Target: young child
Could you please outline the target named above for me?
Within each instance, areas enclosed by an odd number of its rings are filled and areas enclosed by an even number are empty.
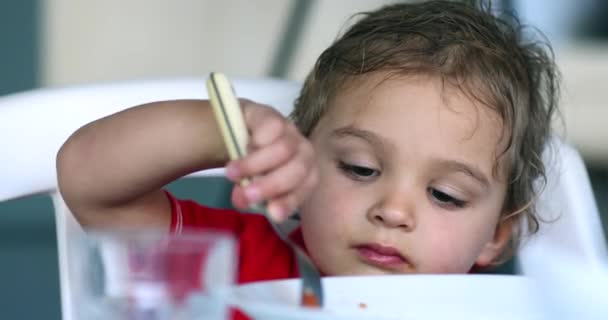
[[[243,99],[242,106],[251,137],[250,154],[242,160],[229,162],[208,101],[165,101],[135,107],[85,125],[71,136],[59,152],[57,163],[60,191],[79,222],[88,229],[130,226],[164,227],[178,233],[184,228],[216,228],[232,233],[239,239],[240,250],[239,283],[298,276],[292,253],[275,234],[262,216],[205,207],[191,201],[177,199],[161,189],[168,183],[191,172],[226,165],[228,179],[236,182],[245,177],[258,177],[247,188],[235,187],[231,196],[235,206],[242,209],[265,199],[273,216],[280,221],[299,208],[302,224],[291,236],[309,252],[312,259],[324,275],[362,275],[420,273],[465,273],[503,261],[521,238],[520,225],[526,224],[531,233],[539,228],[534,206],[537,179],[543,181],[545,169],[540,157],[551,133],[550,127],[558,93],[557,72],[551,56],[540,45],[523,39],[518,25],[493,17],[488,10],[450,1],[394,4],[360,16],[358,21],[322,53],[305,82],[290,122],[271,108]]]

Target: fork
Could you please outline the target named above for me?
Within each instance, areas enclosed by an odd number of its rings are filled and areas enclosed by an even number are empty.
[[[211,73],[207,82],[207,88],[215,117],[221,131],[226,146],[228,150],[229,156],[232,160],[243,158],[247,153],[248,133],[239,103],[234,93],[234,89],[226,76],[220,73]],[[276,234],[294,251],[300,275],[302,282],[300,296],[300,303],[304,306],[315,306],[322,307],[324,302],[323,297],[323,290],[320,274],[306,253],[285,234],[267,211],[266,205],[264,203],[251,206],[250,210],[254,212],[263,214],[269,222]],[[251,182],[246,178],[240,181],[240,186],[246,186]]]

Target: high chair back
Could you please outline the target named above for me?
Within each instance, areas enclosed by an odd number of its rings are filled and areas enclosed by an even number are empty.
[[[76,288],[70,281],[69,244],[71,239],[77,239],[83,232],[58,193],[55,163],[56,155],[60,147],[73,132],[86,123],[136,105],[154,101],[178,99],[202,99],[207,98],[205,78],[195,78],[102,84],[65,88],[41,89],[0,97],[0,146],[2,153],[0,160],[0,201],[19,198],[42,193],[48,194],[52,197],[55,211],[62,311],[62,320],[75,320],[74,307],[75,299],[78,295]],[[288,81],[268,79],[234,79],[233,84],[238,95],[255,101],[273,106],[286,115],[291,109],[300,88],[298,84]],[[195,173],[191,176],[223,176],[223,169],[214,169]],[[108,283],[107,285],[120,290],[120,284]]]
[[[606,245],[606,240],[603,230],[599,212],[584,163],[578,152],[573,148],[559,139],[555,137],[543,154],[543,160],[547,169],[547,183],[538,200],[537,209],[542,220],[540,228],[538,233],[524,238],[523,244],[518,253],[518,268],[524,274],[534,271],[540,256],[544,253],[557,251],[578,258],[584,264],[592,268],[603,268],[604,261],[608,256]]]

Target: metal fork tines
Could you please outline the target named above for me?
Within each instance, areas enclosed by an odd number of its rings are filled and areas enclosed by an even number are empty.
[[[268,213],[264,205],[255,205],[250,208],[255,212],[263,214],[267,219],[277,235],[292,249],[295,255],[296,261],[302,281],[300,299],[301,299],[300,304],[306,306],[311,306],[310,299],[307,297],[313,296],[316,303],[319,307],[323,306],[324,301],[321,276],[319,272],[303,249],[292,241],[287,234],[284,233],[273,219]]]

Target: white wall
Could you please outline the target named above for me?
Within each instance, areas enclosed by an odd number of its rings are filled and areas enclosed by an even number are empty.
[[[215,70],[246,77],[259,77],[268,75],[294,0],[102,0],[94,1],[80,0],[45,0],[42,14],[44,21],[43,25],[42,82],[43,86],[60,86],[102,81],[199,75]],[[608,81],[608,44],[563,42],[556,48],[558,61],[564,75],[564,96],[562,106],[569,140],[579,148],[587,159],[594,161],[608,161]],[[399,0],[316,0],[312,8],[287,77],[294,80],[302,80],[324,48],[330,44],[352,14]]]
[[[291,67],[288,77],[292,79],[303,79],[310,70],[318,57],[324,49],[328,47],[347,24],[347,20],[356,13],[360,12],[373,10],[385,4],[401,2],[398,0],[316,0],[316,4],[311,13],[299,46],[294,58],[294,63]]]
[[[240,75],[253,76],[263,75],[268,68],[291,3],[283,0],[262,0],[258,1],[240,0],[218,1],[206,0],[120,0],[86,1],[76,0],[46,0],[43,15],[45,19],[43,33],[45,52],[42,56],[43,85],[69,85],[88,82],[109,81],[138,78],[204,74],[212,69]]]
[[[559,48],[556,54],[557,62],[563,75],[561,107],[566,128],[565,134],[569,141],[574,144],[587,160],[603,166],[608,166],[608,43],[571,43],[567,46]]]
[[[68,85],[92,82],[140,78],[204,74],[212,70],[222,71],[229,74],[254,77],[265,76],[270,68],[294,1],[278,0],[173,0],[113,0],[93,1],[71,0],[45,0],[43,12],[43,52],[42,56],[43,76],[42,82],[45,86]],[[333,40],[348,16],[356,12],[375,8],[382,4],[395,1],[367,0],[321,0],[315,2],[293,65],[287,76],[292,79],[302,79],[322,50]]]

